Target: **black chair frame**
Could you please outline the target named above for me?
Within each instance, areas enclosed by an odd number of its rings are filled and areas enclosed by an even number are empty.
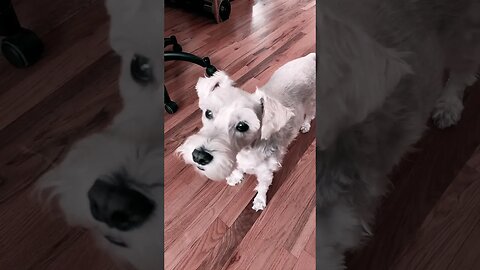
[[[213,75],[217,70],[210,62],[208,57],[201,58],[192,54],[183,52],[181,47],[178,43],[175,36],[172,36],[165,38],[164,47],[172,45],[172,51],[164,51],[164,62],[173,61],[184,61],[196,64],[206,69],[206,75],[209,77]],[[153,82],[153,71],[149,59],[140,55],[135,55],[131,62],[131,68],[130,68],[133,79],[139,83],[145,84]],[[165,85],[164,86],[164,102],[165,110],[170,114],[175,113],[178,109],[178,105],[173,101],[171,99]]]

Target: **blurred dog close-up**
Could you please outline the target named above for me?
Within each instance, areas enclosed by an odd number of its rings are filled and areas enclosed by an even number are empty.
[[[50,170],[45,173],[37,182],[37,191],[56,201],[70,226],[80,226],[89,230],[98,246],[106,250],[120,269],[131,266],[140,270],[161,269],[163,262],[163,256],[157,256],[163,246],[163,200],[164,183],[162,175],[163,153],[162,128],[160,124],[163,114],[162,98],[163,92],[159,82],[162,53],[157,46],[164,44],[161,35],[150,32],[153,25],[160,25],[160,19],[155,15],[161,12],[161,4],[149,1],[130,2],[126,1],[107,1],[106,6],[110,16],[110,45],[121,58],[117,90],[124,106],[106,128],[82,138],[73,144],[64,158]],[[143,73],[151,77],[146,83],[138,80],[133,66],[138,55],[150,60],[149,71]],[[151,43],[146,44],[141,42],[143,35],[149,36]]]
[[[441,129],[454,125],[461,119],[463,92],[476,81],[480,58],[480,4],[474,0],[448,1],[421,0],[417,1],[375,0],[358,1],[352,0],[321,0],[317,2],[319,9],[317,63],[318,80],[317,91],[317,202],[317,228],[317,269],[344,269],[344,252],[360,246],[365,235],[369,235],[380,200],[387,192],[389,182],[387,175],[425,131],[427,120],[431,117],[435,126]],[[444,69],[449,71],[448,82],[443,86]]]

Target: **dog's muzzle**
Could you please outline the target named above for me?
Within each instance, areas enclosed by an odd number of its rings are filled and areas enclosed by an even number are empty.
[[[113,228],[123,231],[127,231],[140,226],[150,217],[155,207],[154,203],[140,192],[123,185],[114,184],[98,179],[90,189],[88,192],[88,197],[90,205],[90,211],[95,220],[102,222]]]
[[[205,149],[199,148],[201,149],[195,149],[192,153],[192,157],[194,162],[198,164],[203,166],[208,164],[213,160],[213,156],[209,153],[204,150]]]

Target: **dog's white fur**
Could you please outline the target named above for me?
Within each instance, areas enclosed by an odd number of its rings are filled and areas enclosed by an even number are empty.
[[[462,100],[465,87],[475,82],[475,77],[480,61],[480,5],[478,0],[405,0],[319,0],[317,2],[320,19],[317,23],[318,38],[317,59],[317,71],[319,75],[317,98],[317,221],[317,269],[328,270],[344,269],[344,251],[359,246],[365,234],[371,234],[370,228],[379,199],[386,193],[388,181],[386,176],[414,142],[422,135],[427,119],[431,115],[437,127],[444,128],[453,125],[459,120],[463,108]],[[442,87],[442,77],[444,69],[450,69],[450,77],[446,87]]]
[[[252,94],[234,86],[233,82],[224,71],[218,71],[210,78],[200,78],[196,86],[199,99],[199,106],[202,111],[202,120],[203,126],[198,133],[191,136],[177,149],[187,163],[196,166],[199,172],[213,180],[226,180],[228,184],[233,186],[241,182],[245,173],[256,175],[258,183],[255,189],[257,193],[253,202],[253,209],[257,211],[265,208],[267,200],[267,191],[273,180],[273,173],[279,169],[288,146],[295,138],[300,131],[305,133],[310,130],[310,122],[315,116],[315,80],[316,76],[315,67],[315,52],[291,61],[278,69],[264,86]],[[212,162],[203,166],[195,163],[192,157],[192,152],[199,148],[204,149],[213,156]],[[235,126],[240,122],[248,124],[249,130],[243,133],[236,130]],[[209,109],[213,114],[213,118],[209,119],[204,115]]]

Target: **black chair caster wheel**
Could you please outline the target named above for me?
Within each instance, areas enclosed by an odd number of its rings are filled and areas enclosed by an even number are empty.
[[[231,5],[229,0],[222,0],[219,6],[219,16],[222,22],[228,20],[231,12]]]
[[[172,101],[165,104],[165,109],[169,114],[173,114],[177,111],[179,107],[178,106],[175,102]]]
[[[42,42],[38,36],[32,31],[27,29],[22,29],[19,33],[12,36],[9,36],[2,40],[1,45],[1,50],[4,57],[13,65],[18,68],[25,68],[30,66],[39,60],[44,50],[44,46]]]
[[[183,50],[182,46],[178,44],[173,44],[173,51],[176,52],[182,52]]]

